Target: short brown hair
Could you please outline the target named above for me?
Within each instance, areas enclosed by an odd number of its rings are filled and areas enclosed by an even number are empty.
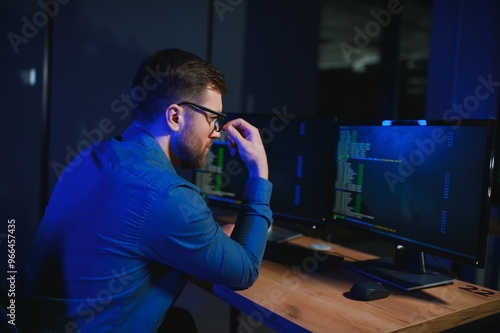
[[[167,106],[173,103],[180,103],[181,101],[202,102],[207,87],[215,90],[224,95],[227,89],[224,77],[216,68],[199,57],[189,52],[178,49],[166,49],[156,52],[145,60],[139,67],[133,80],[132,93],[132,98],[135,104],[134,111],[134,119],[143,122],[150,122],[165,110]]]

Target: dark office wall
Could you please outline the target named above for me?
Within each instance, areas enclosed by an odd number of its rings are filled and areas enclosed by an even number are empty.
[[[2,288],[8,284],[6,278],[8,239],[8,220],[15,220],[15,229],[11,229],[11,251],[14,250],[14,270],[19,270],[39,221],[41,174],[42,122],[42,91],[45,27],[41,19],[38,27],[33,24],[33,15],[42,9],[33,1],[1,1],[0,6],[0,102],[1,121],[0,140],[1,163],[0,182],[0,251],[1,265],[0,278]]]
[[[208,31],[208,2],[196,0],[184,1],[137,1],[129,0],[109,3],[95,0],[74,0],[65,7],[63,12],[55,18],[53,36],[52,86],[51,95],[52,104],[50,149],[50,188],[54,186],[63,167],[80,151],[92,142],[120,134],[130,123],[132,111],[128,103],[132,80],[138,65],[146,56],[159,49],[174,47],[188,50],[203,58],[207,58]]]
[[[497,118],[498,95],[500,76],[500,19],[500,2],[496,0],[484,0],[480,1],[468,0],[435,0],[433,10],[427,96],[427,117],[440,119],[452,117],[477,119],[475,118]]]
[[[248,1],[247,6],[247,17],[245,33],[245,53],[244,66],[245,70],[242,101],[243,109],[249,113],[270,113],[274,109],[282,111],[286,107],[287,112],[292,114],[311,115],[316,113],[316,91],[320,12],[320,1],[294,2],[282,0],[272,1]]]
[[[214,66],[224,73],[228,88],[228,92],[223,98],[223,112],[228,113],[240,113],[245,111],[242,104],[243,86],[243,78],[246,72],[244,64],[245,54],[245,30],[247,19],[247,7],[248,1],[233,1],[223,6],[213,7],[212,24],[213,28],[209,46],[211,51],[210,56],[210,60]]]

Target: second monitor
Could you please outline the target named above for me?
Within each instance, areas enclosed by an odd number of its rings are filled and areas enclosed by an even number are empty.
[[[333,118],[292,115],[276,112],[268,114],[245,114],[231,115],[232,119],[240,117],[248,121],[259,129],[266,150],[269,167],[269,180],[274,184],[271,202],[274,224],[284,224],[306,229],[324,226],[329,212],[330,195],[329,188],[332,181],[329,177],[333,161],[333,135],[334,122]],[[195,171],[194,182],[204,191],[211,205],[235,210],[240,204],[248,175],[247,169],[239,156],[231,156],[227,147],[227,141],[224,132],[219,140],[215,140],[204,167]]]
[[[363,231],[376,238],[385,239],[398,246],[394,258],[358,262],[350,266],[370,276],[403,289],[417,289],[452,282],[454,278],[426,270],[424,254],[436,255],[456,262],[477,267],[484,267],[486,258],[486,248],[489,218],[489,200],[491,179],[493,130],[493,120],[464,120],[453,122],[439,120],[414,122],[387,122],[382,125],[366,124],[347,124],[340,126],[336,147],[336,176],[332,216],[332,223]]]

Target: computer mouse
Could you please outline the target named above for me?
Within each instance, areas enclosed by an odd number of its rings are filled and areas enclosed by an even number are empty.
[[[385,298],[389,296],[391,292],[383,284],[379,282],[369,281],[363,281],[361,282],[354,283],[350,290],[352,295],[356,298],[360,300],[364,300],[368,301],[373,300]]]

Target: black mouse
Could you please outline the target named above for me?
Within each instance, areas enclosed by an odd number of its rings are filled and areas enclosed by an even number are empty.
[[[350,290],[353,296],[358,299],[368,301],[372,300],[381,299],[389,296],[391,292],[383,284],[379,282],[367,281],[354,283]]]

